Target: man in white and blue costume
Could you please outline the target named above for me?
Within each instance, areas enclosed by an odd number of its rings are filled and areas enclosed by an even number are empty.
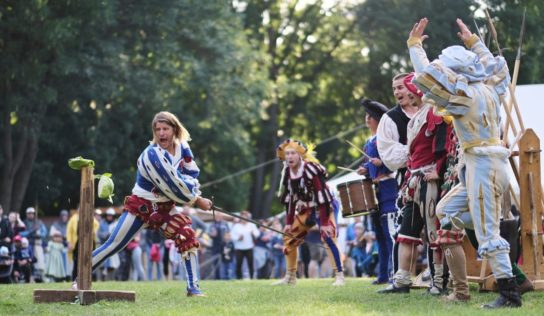
[[[184,266],[186,270],[187,290],[187,296],[203,296],[199,286],[199,268],[197,254],[199,243],[194,231],[191,227],[191,219],[176,209],[175,203],[192,204],[201,209],[208,210],[212,207],[211,201],[200,196],[198,177],[199,171],[188,143],[190,135],[174,114],[167,112],[158,112],[152,121],[153,141],[142,153],[137,162],[138,168],[136,180],[131,196],[125,198],[124,211],[111,235],[105,243],[92,252],[92,264],[93,270],[99,266],[110,256],[122,250],[139,231],[146,228],[159,230],[165,238],[173,240],[184,261]]]
[[[462,152],[460,159],[461,168],[459,173],[460,183],[450,190],[437,205],[437,216],[440,221],[439,242],[443,248],[453,281],[454,291],[447,299],[451,301],[466,301],[470,299],[466,274],[466,259],[461,243],[464,236],[464,227],[474,229],[479,244],[478,252],[482,257],[487,258],[498,284],[500,296],[493,302],[482,306],[487,308],[518,307],[522,305],[520,293],[513,274],[509,256],[510,244],[500,236],[499,228],[501,209],[500,198],[508,187],[509,181],[507,173],[509,150],[502,146],[500,140],[500,96],[506,92],[510,79],[507,65],[503,57],[494,57],[480,39],[469,31],[468,27],[459,19],[456,20],[460,30],[458,35],[468,49],[461,46],[452,46],[444,49],[438,59],[429,62],[421,42],[428,36],[422,35],[429,20],[422,18],[412,29],[408,43],[411,58],[416,74],[414,82],[430,101],[435,103],[438,111],[453,117],[453,124]]]

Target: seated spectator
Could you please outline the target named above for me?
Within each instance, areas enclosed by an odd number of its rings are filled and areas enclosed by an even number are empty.
[[[4,215],[4,211],[2,207],[2,205],[0,205],[0,246],[5,246],[9,249],[11,246],[13,234],[10,223],[9,222],[8,217]]]
[[[365,256],[363,260],[363,276],[376,276],[376,269],[378,266],[379,261],[378,250],[378,245],[376,241],[376,237],[375,232],[369,231],[364,234],[363,238],[364,242],[364,250]]]
[[[15,212],[11,212],[8,214],[8,218],[10,229],[9,227],[11,234],[11,240],[12,244],[15,236],[20,235],[20,233],[26,229],[26,227],[24,223],[20,218],[20,217],[19,213]]]
[[[30,283],[31,279],[33,258],[30,252],[28,245],[28,240],[18,235],[14,239],[14,244],[15,248],[14,255],[13,278],[16,284],[22,281],[26,283]],[[23,239],[26,241],[23,243]]]
[[[377,244],[375,241],[375,234],[372,232],[366,232],[361,222],[355,225],[355,243],[350,251],[350,256],[354,262],[356,275],[357,277],[366,276],[373,276],[375,275],[374,271],[378,263],[377,250]]]
[[[12,277],[13,265],[14,261],[13,258],[10,253],[9,249],[5,246],[1,246],[0,249],[0,284],[8,284],[12,283]]]

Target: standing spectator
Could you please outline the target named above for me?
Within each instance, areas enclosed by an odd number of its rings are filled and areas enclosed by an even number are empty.
[[[106,211],[106,215],[104,219],[103,218],[99,225],[98,234],[99,241],[102,245],[107,241],[113,230],[117,224],[115,209],[109,207]],[[120,267],[120,258],[118,254],[114,254],[109,258],[105,260],[102,266],[102,274],[100,277],[105,281],[114,279],[115,270]]]
[[[257,279],[265,279],[270,277],[270,251],[268,245],[272,238],[272,232],[261,226],[259,228],[259,236],[255,239],[254,256],[254,266],[257,272]],[[260,224],[262,225],[266,225],[265,221],[261,219]]]
[[[12,283],[12,277],[13,265],[14,261],[12,257],[8,248],[8,247],[4,246],[0,246],[0,284],[8,284]]]
[[[161,280],[163,268],[162,257],[162,251],[163,239],[158,230],[148,230],[146,233],[146,238],[149,256],[148,261],[148,280],[151,281],[153,280],[153,266],[156,265],[156,272],[157,280]]]
[[[234,266],[235,262],[234,258],[235,252],[234,243],[232,242],[231,233],[229,232],[225,232],[222,238],[220,258],[221,259],[220,274],[222,280],[227,280],[234,279]]]
[[[94,216],[94,221],[99,225],[102,220],[103,216],[102,210],[98,209],[95,209]],[[92,271],[92,281],[95,282],[100,278],[98,276],[100,272],[98,269]],[[96,246],[94,247],[95,249],[101,245],[98,236],[97,232],[96,231],[95,239],[94,241]],[[71,267],[72,261],[68,259],[69,270],[67,271],[72,271],[72,265]]]
[[[11,248],[13,232],[9,223],[9,220],[7,216],[4,216],[4,212],[2,207],[0,204],[0,246],[5,246],[9,249]]]
[[[67,276],[66,263],[66,248],[64,245],[62,233],[52,226],[50,233],[51,235],[51,239],[48,243],[47,247],[48,257],[46,263],[45,272],[45,276],[52,279],[56,282],[60,282],[65,280]]]
[[[66,237],[67,231],[66,233],[68,220],[69,219],[69,215],[68,211],[64,209],[60,211],[59,215],[59,219],[53,223],[51,227],[49,232],[50,236],[53,236],[53,231],[54,229],[60,233],[63,239],[63,243],[66,247],[67,245]]]
[[[217,258],[212,266],[217,266],[218,264],[222,264],[223,238],[225,234],[230,231],[228,225],[224,219],[222,213],[216,212],[214,218],[214,222],[210,226],[208,230],[208,234],[212,240],[212,244],[210,250],[212,257]],[[215,276],[216,279],[222,279],[221,268],[216,270],[217,272]]]
[[[259,231],[255,224],[243,220],[233,225],[231,232],[236,254],[236,264],[237,266],[236,271],[238,279],[242,279],[242,271],[243,259],[246,259],[250,274],[249,276],[250,280],[253,276],[254,269],[253,264],[253,249],[255,245],[253,238],[257,238],[259,235]],[[250,218],[250,213],[247,211],[242,211],[241,216],[245,218]]]
[[[36,263],[33,267],[34,278],[36,282],[43,282],[43,275],[45,268],[45,258],[43,244],[45,238],[47,234],[47,230],[46,227],[41,220],[38,219],[36,215],[36,210],[32,207],[28,207],[26,210],[26,219],[25,221],[26,231],[21,232],[22,237],[26,237],[28,239],[31,253],[33,254],[36,259]]]
[[[145,275],[142,264],[142,249],[140,246],[140,235],[138,232],[127,246],[127,248],[131,253],[132,277],[133,281],[145,281]]]
[[[310,260],[308,264],[308,274],[309,278],[317,278],[324,277],[328,274],[327,271],[328,265],[327,267],[326,260],[328,257],[327,250],[323,246],[319,229],[312,227],[308,232],[305,238],[305,240],[308,245]]]
[[[271,254],[274,264],[273,277],[277,279],[282,277],[285,270],[285,257],[283,253],[283,249],[284,245],[283,241],[283,237],[280,233],[275,233],[271,239],[270,243],[271,245]],[[282,231],[282,226],[279,220],[275,219],[271,227],[279,231]]]
[[[67,227],[67,232],[68,254],[68,259],[73,262],[72,275],[72,281],[75,281],[77,276],[78,262],[78,226],[79,216],[77,212],[68,220]],[[97,239],[97,234],[99,223],[95,217],[93,224],[93,249]],[[72,288],[77,290],[77,285]]]

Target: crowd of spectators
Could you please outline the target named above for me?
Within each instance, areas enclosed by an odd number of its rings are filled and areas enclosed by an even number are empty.
[[[48,227],[39,219],[34,208],[29,206],[24,213],[25,219],[21,219],[19,213],[11,212],[6,215],[0,205],[0,283],[59,282],[72,280],[77,273],[77,212],[71,215],[65,210],[59,211],[59,218]],[[202,279],[257,279],[282,278],[285,272],[285,258],[283,254],[283,236],[263,226],[269,226],[279,231],[283,230],[282,219],[278,217],[259,221],[260,225],[237,219],[233,219],[216,212],[211,220],[205,222],[197,215],[197,211],[185,206],[182,212],[191,217],[201,245],[199,252]],[[121,252],[110,258],[93,273],[93,281],[135,281],[183,279],[185,274],[180,254],[170,240],[165,240],[161,234],[152,230],[142,230]],[[370,220],[363,216],[339,227],[339,243],[344,254],[344,264],[347,276],[371,277],[377,274],[379,264],[377,252],[378,247]],[[315,228],[308,233],[299,251],[299,278],[331,277],[333,271],[327,259],[327,253],[321,245],[319,230]],[[94,247],[106,242],[116,224],[118,215],[112,207],[104,211],[97,209],[95,213],[94,234]],[[242,210],[240,215],[251,220],[251,213]]]

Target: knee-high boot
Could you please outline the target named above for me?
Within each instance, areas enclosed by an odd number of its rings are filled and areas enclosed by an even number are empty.
[[[463,302],[470,300],[469,289],[466,268],[466,259],[464,251],[460,243],[454,244],[442,245],[443,250],[453,283],[453,293],[446,297],[446,301]]]
[[[499,296],[494,302],[487,304],[483,305],[484,308],[488,308],[492,309],[496,308],[513,307],[521,307],[522,305],[521,297],[517,283],[515,277],[498,279],[497,280],[499,291]]]

